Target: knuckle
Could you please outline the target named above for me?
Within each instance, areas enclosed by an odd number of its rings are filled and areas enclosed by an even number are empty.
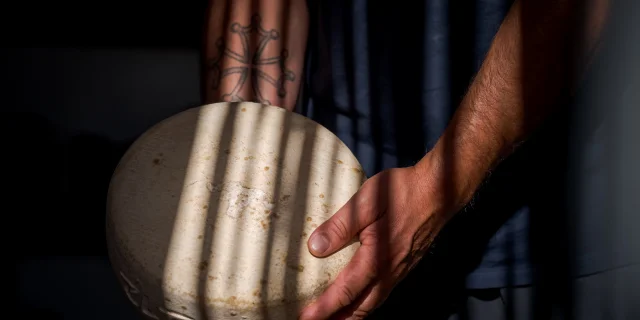
[[[372,281],[377,278],[380,274],[380,268],[381,268],[380,264],[375,262],[369,264],[365,276],[368,281]]]
[[[370,312],[366,310],[360,309],[358,309],[354,311],[350,319],[357,320],[366,319],[364,318],[368,317]]]
[[[343,219],[338,218],[336,219],[332,219],[328,221],[330,221],[329,230],[339,239],[343,241],[347,241],[350,240],[350,232],[349,228],[347,224]]]
[[[354,301],[355,301],[356,295],[354,291],[348,287],[343,285],[344,286],[340,286],[339,291],[340,289],[340,295],[338,300],[340,307],[345,307],[349,305]]]

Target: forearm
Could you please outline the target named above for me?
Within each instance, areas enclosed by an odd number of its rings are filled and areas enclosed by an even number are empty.
[[[224,101],[251,101],[284,107],[290,110],[294,108],[301,83],[308,28],[308,14],[305,0],[211,0],[208,11],[204,53],[205,65],[203,72],[203,94],[205,103]]]
[[[518,144],[524,140],[554,111],[553,106],[562,93],[571,89],[577,75],[582,73],[600,35],[606,10],[594,15],[586,15],[585,21],[580,19],[578,7],[586,1],[525,0],[516,1],[503,22],[489,50],[485,60],[451,122],[433,149],[416,166],[420,172],[437,180],[448,206],[458,209],[469,201],[490,170],[498,164],[500,160],[511,153]],[[576,38],[575,27],[589,26],[582,38]],[[588,6],[587,13],[593,13],[594,4],[602,7],[604,0],[597,0]]]

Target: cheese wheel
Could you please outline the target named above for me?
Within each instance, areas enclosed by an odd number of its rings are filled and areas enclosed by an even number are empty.
[[[356,241],[331,257],[315,258],[307,250],[307,240],[312,231],[345,204],[365,180],[362,168],[350,150],[330,131],[309,119],[277,107],[244,102],[212,104],[184,111],[154,126],[137,139],[120,161],[112,177],[108,195],[107,236],[110,259],[126,295],[144,316],[153,319],[295,319],[302,307],[320,294],[350,260],[359,245]]]

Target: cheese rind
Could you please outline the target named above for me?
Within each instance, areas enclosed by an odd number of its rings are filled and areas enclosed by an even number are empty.
[[[111,260],[127,296],[147,317],[161,319],[294,319],[301,307],[319,294],[333,280],[354,254],[359,244],[353,244],[328,258],[319,259],[310,255],[306,246],[309,235],[350,199],[365,179],[362,169],[351,151],[330,131],[309,119],[280,108],[252,103],[217,103],[185,111],[158,124],[143,134],[127,151],[113,175],[108,195],[107,236]]]

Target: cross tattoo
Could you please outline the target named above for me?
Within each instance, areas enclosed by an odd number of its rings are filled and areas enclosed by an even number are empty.
[[[230,27],[231,34],[240,37],[243,52],[239,53],[227,48],[223,37],[219,38],[216,43],[219,55],[211,60],[208,67],[212,77],[212,89],[217,91],[223,78],[233,74],[240,74],[239,78],[232,91],[222,96],[223,101],[247,101],[238,94],[250,75],[252,87],[255,98],[259,103],[270,105],[270,101],[264,98],[260,89],[260,81],[265,82],[277,89],[278,96],[282,98],[286,96],[285,81],[295,81],[295,74],[286,68],[285,61],[288,56],[288,51],[284,48],[279,56],[263,57],[265,47],[272,41],[279,40],[280,34],[275,29],[265,30],[261,25],[261,19],[259,15],[253,15],[251,23],[246,27],[234,22]],[[266,73],[262,68],[268,65],[279,65],[280,75],[276,78]],[[230,67],[223,70],[221,65],[223,56],[232,59],[243,65]],[[251,33],[257,33],[257,45],[252,53],[250,42]]]

